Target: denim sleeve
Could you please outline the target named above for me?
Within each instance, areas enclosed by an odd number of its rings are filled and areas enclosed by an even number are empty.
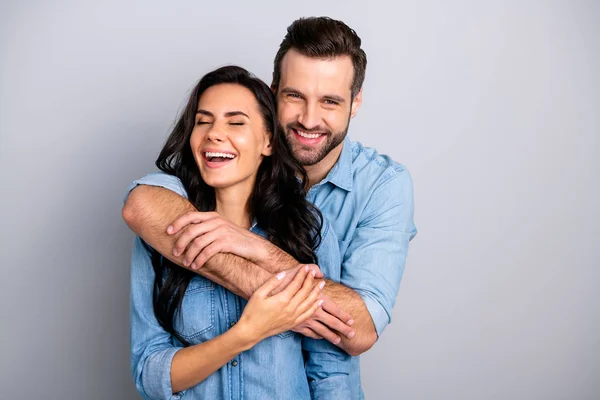
[[[346,400],[355,398],[357,394],[352,397],[352,386],[350,380],[351,356],[336,346],[325,340],[317,340],[306,337],[302,338],[302,346],[306,356],[306,363],[305,368],[310,388],[312,400]],[[341,277],[341,259],[337,239],[333,230],[330,226],[328,221],[324,219],[321,244],[317,250],[319,265],[326,278],[339,282]]]
[[[373,320],[378,337],[390,321],[404,269],[410,240],[416,235],[417,231],[413,221],[414,208],[412,179],[406,168],[396,172],[375,189],[348,246],[342,262],[342,283],[356,291],[362,298]]]
[[[182,348],[174,345],[171,335],[164,330],[157,321],[154,313],[152,300],[154,280],[154,273],[151,261],[151,255],[141,239],[136,236],[134,240],[131,269],[130,324],[131,371],[138,393],[145,399],[179,399],[186,392],[172,393],[170,373],[172,360],[176,352]]]
[[[183,197],[187,198],[187,193],[181,181],[175,176],[167,174],[163,172],[156,172],[148,174],[139,180],[135,180],[129,187],[123,200],[125,202],[130,193],[133,189],[139,185],[145,185],[161,187],[172,191],[182,196]]]

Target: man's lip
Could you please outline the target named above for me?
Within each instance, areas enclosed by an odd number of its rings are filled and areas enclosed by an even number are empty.
[[[302,136],[299,134],[297,129],[293,128],[291,128],[296,138],[300,143],[308,145],[313,145],[317,144],[323,140],[323,138],[327,136],[325,132],[319,134],[321,135],[315,138],[306,138]]]

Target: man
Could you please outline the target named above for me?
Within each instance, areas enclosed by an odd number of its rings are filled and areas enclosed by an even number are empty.
[[[343,262],[341,285],[329,281],[323,290],[328,301],[308,322],[294,330],[315,339],[325,338],[355,356],[371,348],[389,321],[404,268],[409,242],[414,236],[412,182],[407,169],[387,157],[348,139],[347,135],[350,119],[355,116],[362,102],[362,89],[367,61],[357,34],[342,22],[326,18],[298,19],[290,26],[275,58],[272,88],[277,97],[279,120],[294,156],[307,170],[310,188],[307,196],[331,222],[338,239]],[[131,192],[123,210],[123,216],[131,229],[162,254],[183,267],[191,269],[246,298],[271,274],[296,267],[296,261],[276,247],[265,244],[266,259],[252,262],[227,253],[226,234],[209,246],[199,246],[195,238],[204,217],[184,198],[177,194],[177,179],[164,174],[148,176]],[[361,398],[358,358],[353,357],[353,375]]]

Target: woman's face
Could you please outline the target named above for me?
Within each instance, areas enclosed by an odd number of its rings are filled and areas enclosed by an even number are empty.
[[[203,180],[210,186],[217,188],[225,188],[240,184],[246,184],[249,188],[253,187],[258,169],[264,156],[271,155],[270,135],[266,129],[259,105],[253,93],[245,87],[237,84],[220,84],[208,88],[201,96],[198,103],[195,124],[190,140],[190,145]]]

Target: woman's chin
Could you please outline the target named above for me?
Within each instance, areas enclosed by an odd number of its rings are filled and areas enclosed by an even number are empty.
[[[206,176],[202,176],[202,177],[204,181],[207,185],[216,189],[220,189],[229,187],[234,186],[236,182],[230,179],[223,179],[223,177]]]

